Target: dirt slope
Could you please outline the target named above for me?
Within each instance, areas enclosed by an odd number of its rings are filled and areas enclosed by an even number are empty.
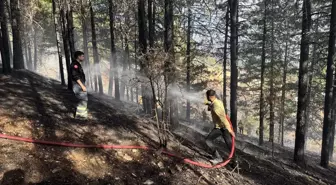
[[[0,139],[0,185],[19,185],[59,185],[76,184],[81,185],[88,184],[92,185],[123,184],[157,184],[161,185],[170,184],[270,184],[313,184],[335,184],[336,180],[334,168],[327,170],[317,167],[313,160],[307,168],[298,167],[278,153],[276,156],[278,160],[272,160],[265,156],[255,156],[239,151],[237,154],[241,163],[240,168],[240,174],[232,173],[230,167],[214,170],[210,170],[183,164],[181,161],[152,152],[136,150],[113,150],[70,148],[40,145]],[[27,71],[19,71],[10,76],[0,76],[0,132],[5,134],[51,141],[91,144],[103,144],[144,145],[158,147],[154,127],[150,121],[137,114],[138,106],[127,103],[117,102],[106,96],[90,95],[89,107],[90,117],[88,121],[80,121],[72,119],[69,113],[76,101],[72,93],[60,86],[59,82],[48,79]],[[204,136],[189,129],[180,128],[174,134],[183,133],[178,137],[171,139],[169,146],[172,151],[200,161],[207,162],[204,157],[205,153],[202,149]],[[198,140],[188,140],[188,134],[197,135]]]

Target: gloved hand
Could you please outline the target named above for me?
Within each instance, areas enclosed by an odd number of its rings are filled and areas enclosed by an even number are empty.
[[[213,103],[209,102],[208,104],[207,102],[208,110],[208,111],[212,111],[213,107]]]
[[[210,105],[212,103],[206,99],[204,99],[204,104],[206,105]]]

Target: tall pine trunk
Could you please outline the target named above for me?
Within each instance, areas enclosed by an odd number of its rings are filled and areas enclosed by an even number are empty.
[[[271,61],[270,84],[270,95],[269,99],[270,111],[270,121],[269,138],[269,142],[273,143],[272,144],[272,158],[274,155],[273,156],[274,148],[274,108],[275,97],[274,86],[274,43],[275,42],[271,42]],[[272,15],[271,23],[271,37],[272,41],[274,41],[274,15]],[[274,4],[273,0],[271,1],[272,5],[272,14],[274,13]]]
[[[226,84],[227,78],[227,55],[228,37],[229,26],[230,16],[230,7],[228,3],[227,8],[227,9],[225,17],[226,24],[225,27],[225,32],[224,49],[223,67],[223,100],[225,111],[228,115],[227,108],[228,104],[227,103],[227,82]]]
[[[332,110],[332,115],[333,113],[332,119],[331,136],[331,140],[329,146],[329,159],[330,161],[334,161],[333,158],[334,151],[335,135],[335,131],[336,115],[336,96],[334,96],[336,93],[336,88],[333,88],[333,98],[332,103],[333,101]],[[335,70],[334,83],[334,87],[336,87],[336,68]]]
[[[128,32],[125,36],[125,52],[123,66],[123,70],[124,74],[125,74],[128,67],[130,66],[129,53]],[[124,85],[126,92],[126,100],[129,101],[129,89],[128,82],[124,82],[125,85]],[[126,19],[126,22],[128,22],[128,19]]]
[[[5,10],[5,5],[4,1],[0,1],[0,15],[1,35],[0,45],[1,53],[1,57],[3,69],[4,74],[8,74],[11,72],[10,57],[10,50],[9,39],[7,23],[7,16]]]
[[[108,93],[111,97],[112,96],[113,90],[113,85],[115,85],[115,94],[115,98],[118,100],[120,100],[119,87],[118,88],[118,90],[116,87],[119,85],[118,79],[114,79],[117,81],[115,82],[113,82],[113,77],[116,78],[117,78],[117,75],[118,74],[113,74],[118,70],[116,65],[115,64],[117,59],[116,56],[115,38],[114,31],[114,19],[113,4],[113,0],[109,0],[109,10],[110,28],[110,41],[111,47],[110,45],[111,59],[110,63],[109,80],[109,86]],[[115,72],[113,72],[113,71],[115,67]],[[114,83],[118,82],[118,84],[114,84]],[[116,75],[115,77],[113,76]]]
[[[28,50],[27,39],[23,39],[24,51],[24,60],[25,64],[29,71],[30,69],[31,71],[31,64],[28,58]]]
[[[335,130],[336,112],[336,80],[336,68],[334,68],[333,91],[332,102],[331,115],[332,113],[331,125],[332,123],[331,130],[331,138],[329,146],[329,161],[333,161],[334,144],[335,140]]]
[[[5,13],[7,9],[8,17],[9,20],[11,20],[7,22],[7,31],[8,33],[12,31],[8,29],[10,28],[8,27],[12,27],[11,25],[12,23],[12,17],[10,4],[11,3],[8,0],[4,1],[5,5]],[[10,60],[10,64],[12,68],[13,66],[13,49],[11,41],[12,42],[9,38],[8,41],[9,40],[9,48]],[[10,26],[8,26],[9,24]]]
[[[95,82],[97,82],[96,80],[98,80],[99,93],[102,94],[103,94],[103,87],[101,74],[100,70],[100,66],[98,50],[97,45],[96,32],[95,27],[94,14],[91,0],[90,1],[90,9],[91,19],[92,37],[93,55],[95,67],[94,66],[95,71]]]
[[[279,135],[279,143],[281,143],[281,146],[284,146],[284,128],[285,110],[285,100],[286,88],[287,74],[288,56],[289,38],[289,28],[288,21],[286,18],[286,26],[287,34],[286,32],[285,57],[284,62],[282,68],[283,66],[283,75],[282,82],[281,99],[280,116]]]
[[[121,39],[124,40],[122,44],[123,49],[124,47],[124,52],[122,53],[122,57],[120,61],[122,62],[122,74],[125,74],[126,70],[127,70],[128,62],[127,56],[128,44],[127,32],[125,32],[125,35],[121,34]],[[127,92],[126,81],[122,81],[120,84],[120,96],[121,100],[126,100],[125,97],[125,96]],[[127,18],[126,20],[125,18],[125,22],[128,22]],[[121,24],[120,27],[122,27]]]
[[[24,69],[24,62],[21,35],[22,32],[21,27],[21,17],[20,4],[18,0],[11,0],[10,6],[11,6],[12,29],[13,43],[13,68],[16,69]]]
[[[32,55],[32,48],[31,41],[32,40],[28,39],[28,45],[27,43],[28,47],[28,60],[30,64],[31,68],[30,70],[33,71],[34,69]]]
[[[91,84],[91,68],[89,60],[89,50],[87,44],[88,46],[88,33],[86,12],[85,5],[87,5],[85,0],[85,4],[84,5],[83,0],[81,0],[81,20],[82,24],[83,42],[83,50],[85,55],[84,64],[85,74],[88,74],[85,76],[88,76],[88,84]]]
[[[56,0],[52,0],[52,4],[53,14],[54,22],[56,37],[57,50],[58,54],[59,64],[59,69],[61,80],[62,85],[66,85],[65,84],[64,74],[63,63],[62,55],[61,50],[62,52],[61,47],[60,35],[59,28],[59,19],[57,18],[56,11]],[[34,53],[35,62],[38,63],[36,62],[37,58],[37,50],[35,50]],[[36,42],[36,37],[35,35],[34,42]]]
[[[34,71],[34,64],[32,56],[32,42],[31,37],[33,33],[33,28],[32,30],[33,25],[31,24],[33,24],[33,20],[30,19],[27,26],[27,34],[28,38],[26,38],[27,42],[28,50],[28,60],[30,64],[30,70],[33,71]]]
[[[155,17],[154,10],[153,11],[154,5],[153,7],[154,0],[148,0],[148,32],[149,48],[150,46],[149,52],[153,53],[154,42],[155,24],[155,20],[154,22]],[[151,87],[152,91],[152,95],[148,97],[148,104],[152,111],[149,111],[149,114],[150,112],[153,116],[157,115],[155,114],[156,104],[156,98],[155,91],[153,91],[154,87]],[[149,88],[148,86],[146,91],[149,92]],[[155,84],[151,83],[151,86]]]
[[[112,56],[113,60],[114,72],[114,86],[115,98],[116,100],[120,100],[121,98],[120,88],[119,77],[119,64],[118,60],[119,61],[121,57],[117,57],[115,47],[114,49],[114,56]],[[122,42],[122,39],[121,40]]]
[[[139,36],[138,34],[140,50],[142,55],[139,61],[140,65],[140,70],[143,72],[145,65],[147,57],[146,58],[147,52],[147,41],[146,34],[147,32],[146,27],[145,8],[145,4],[144,0],[139,0],[138,3],[138,22]],[[144,112],[148,113],[148,106],[147,101],[148,103],[146,92],[145,90],[147,85],[141,84],[141,88],[142,98],[143,108]]]
[[[172,97],[168,97],[168,86],[171,84],[175,85],[174,84],[176,80],[175,78],[174,63],[175,62],[174,55],[174,27],[173,23],[174,21],[173,4],[173,0],[165,0],[165,4],[164,25],[165,30],[164,33],[164,49],[168,56],[165,62],[165,104],[165,111],[166,115],[165,116],[166,120],[163,122],[168,123],[168,111],[170,114],[170,124],[175,125],[178,123],[178,111],[177,102]],[[167,134],[166,130],[168,130],[168,125],[164,123],[164,141],[163,146],[166,147],[167,145]]]
[[[134,44],[134,72],[137,72],[138,70],[138,48],[137,39],[139,39],[138,35],[137,35],[140,30],[139,26],[138,29],[138,33],[136,30],[134,33],[134,41],[133,46]],[[136,98],[135,102],[136,102],[138,106],[139,104],[139,100],[138,102],[139,96],[139,87],[138,82],[135,88],[135,98]],[[137,20],[139,24],[139,22],[138,13],[139,15],[139,13],[135,7],[134,12],[134,16],[135,20]],[[139,1],[138,4],[139,6]]]
[[[118,73],[120,69],[119,67],[119,66],[123,68],[120,68],[122,69],[121,74],[119,80],[119,86],[120,100],[124,100],[125,96],[125,83],[122,79],[122,75],[124,72],[125,53],[125,50],[123,50],[119,53],[118,60]],[[121,49],[124,49],[124,34],[126,34],[122,27],[122,23],[120,20],[119,25],[119,29],[122,34],[119,34],[121,43]]]
[[[332,142],[333,137],[333,133],[332,129],[335,129],[334,124],[335,124],[332,120],[332,106],[335,105],[336,96],[333,92],[333,77],[334,63],[333,65],[335,54],[335,50],[336,28],[336,0],[333,0],[332,3],[331,15],[330,24],[329,43],[328,52],[327,69],[326,78],[325,101],[324,109],[323,132],[322,142],[321,157],[321,166],[328,168],[330,159],[330,150]]]
[[[72,0],[68,0],[67,2],[68,4],[66,5],[67,7],[66,17],[67,21],[68,25],[67,23],[68,37],[69,41],[70,51],[71,60],[74,60],[74,54],[76,50],[75,48],[74,35],[73,15],[73,4]]]
[[[317,45],[315,42],[313,45],[312,58],[310,61],[309,77],[308,82],[308,86],[307,103],[308,101],[307,109],[305,113],[305,117],[306,131],[305,131],[307,134],[309,126],[311,122],[311,116],[312,106],[311,108],[312,102],[312,90],[314,71],[316,63],[317,53]],[[318,27],[319,29],[318,18],[316,24],[314,32],[316,34],[318,34]],[[308,134],[305,135],[307,141],[308,135]],[[306,148],[306,145],[305,146]]]
[[[72,90],[72,83],[70,71],[70,65],[71,61],[70,52],[69,42],[68,35],[67,26],[67,22],[65,18],[66,17],[64,8],[64,4],[63,3],[59,6],[61,6],[60,11],[61,20],[62,24],[62,35],[63,39],[64,51],[66,63],[67,72],[68,80],[68,89],[71,90]]]
[[[238,13],[237,15],[238,7],[238,0],[230,0],[230,4],[231,34],[230,40],[231,60],[231,82],[230,87],[231,91],[230,100],[230,109],[231,113],[230,117],[234,131],[237,132],[237,93],[238,79],[237,58],[237,36],[238,38],[237,31],[237,25]]]
[[[134,39],[135,37],[134,42],[134,72],[137,72],[138,70],[138,49],[137,38],[139,38],[136,31],[134,33]],[[139,102],[138,100],[139,98],[139,85],[137,84],[135,88],[136,88],[135,91],[135,96],[136,100],[135,101],[137,104],[138,106]],[[135,9],[134,12],[135,20],[138,20],[139,23],[138,17],[138,13]],[[138,30],[140,31],[139,27]]]
[[[268,1],[264,0],[264,8],[263,29],[263,36],[262,47],[261,66],[261,75],[260,94],[260,104],[259,117],[260,121],[259,126],[259,145],[263,145],[264,141],[264,124],[265,106],[264,89],[265,75],[265,71],[266,53],[266,40],[267,28],[266,24],[267,14],[267,2]]]
[[[130,46],[128,46],[127,56],[128,62],[128,69],[131,73],[132,71],[135,72],[135,70],[133,71],[132,69],[133,65],[132,61],[136,61],[134,60],[130,60]],[[131,83],[131,79],[129,82],[129,86],[128,88],[130,92],[130,100],[133,104],[134,100],[134,94],[133,89],[134,91],[133,85]]]
[[[148,0],[148,29],[149,27],[148,31],[148,35],[149,45],[150,49],[153,49],[154,45],[154,25],[155,27],[154,22],[154,17],[155,15],[153,13],[153,0]]]
[[[188,19],[187,36],[187,49],[186,53],[187,57],[187,80],[186,78],[187,84],[187,92],[190,92],[191,76],[190,77],[191,69],[191,24],[192,14],[190,6],[191,6],[190,1],[191,0],[188,0]],[[186,118],[189,122],[190,120],[190,114],[191,108],[190,101],[188,98],[187,103]]]
[[[33,42],[34,44],[34,60],[33,58],[34,64],[34,71],[37,71],[38,59],[37,54],[38,50],[37,35],[37,30],[34,30]]]
[[[302,27],[301,50],[300,58],[299,75],[298,98],[297,118],[296,135],[295,141],[294,158],[295,163],[304,163],[304,157],[305,141],[306,129],[305,116],[307,109],[308,101],[307,103],[308,85],[308,70],[309,48],[309,35],[311,20],[311,7],[310,0],[304,0],[302,9],[303,13],[302,22]]]

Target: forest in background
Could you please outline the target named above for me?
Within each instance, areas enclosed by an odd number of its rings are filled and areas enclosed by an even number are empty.
[[[204,89],[214,88],[223,99],[236,131],[241,121],[246,135],[254,135],[258,137],[260,146],[267,140],[274,143],[295,147],[294,160],[299,163],[304,161],[305,147],[313,151],[321,151],[321,165],[327,167],[332,157],[334,148],[336,97],[334,64],[336,21],[336,2],[320,0],[254,0],[204,1],[184,0],[180,1],[166,0],[128,0],[122,1],[114,0],[33,0],[27,1],[9,0],[0,2],[1,30],[1,59],[4,73],[10,73],[11,69],[28,69],[59,80],[71,90],[71,81],[68,80],[67,75],[74,51],[81,50],[87,55],[84,64],[88,80],[88,86],[94,91],[111,95],[117,100],[123,100],[141,104],[145,113],[156,115],[159,130],[163,133],[159,136],[162,146],[167,145],[164,133],[170,125],[178,124],[178,120],[187,120],[200,119],[203,111]],[[162,112],[162,116],[157,116],[158,112]]]

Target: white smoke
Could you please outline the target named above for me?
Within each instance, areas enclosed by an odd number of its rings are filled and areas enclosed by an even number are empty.
[[[192,103],[200,103],[200,104],[204,103],[205,97],[204,92],[188,92],[184,89],[180,88],[177,86],[173,86],[169,88],[169,96],[173,97],[171,98],[176,98],[184,100],[188,100]]]

